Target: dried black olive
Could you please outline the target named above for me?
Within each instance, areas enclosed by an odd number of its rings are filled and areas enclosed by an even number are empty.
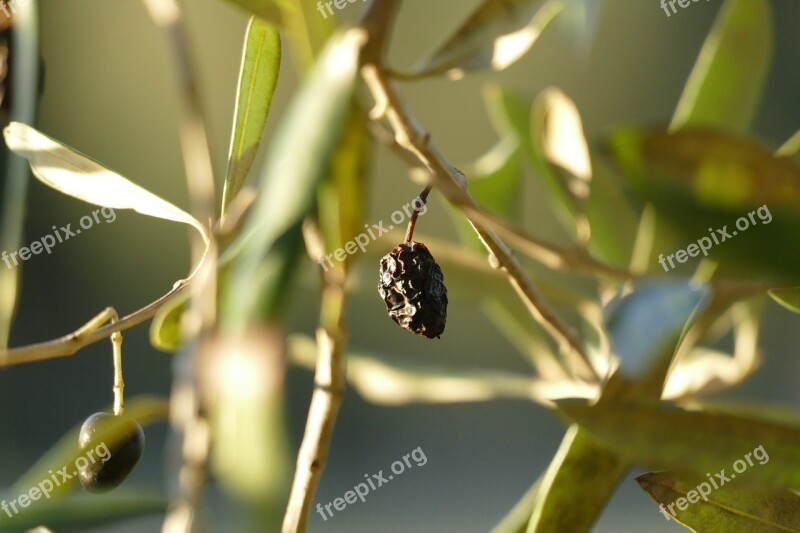
[[[423,243],[410,241],[399,245],[380,260],[380,272],[379,293],[386,305],[389,316],[399,325],[410,332],[429,338],[439,337],[445,329],[448,299],[442,271],[429,251]]]

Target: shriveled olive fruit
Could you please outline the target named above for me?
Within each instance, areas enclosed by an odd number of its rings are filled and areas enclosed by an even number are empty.
[[[98,493],[109,491],[121,484],[133,469],[143,454],[145,439],[144,431],[137,421],[124,415],[116,416],[110,413],[99,412],[92,415],[82,425],[79,436],[79,446],[88,459],[77,463],[80,483],[88,491]]]
[[[427,248],[423,243],[411,241],[399,245],[380,260],[380,273],[379,294],[384,300],[389,316],[403,328],[415,334],[429,338],[439,337],[445,329],[448,299],[442,271]]]

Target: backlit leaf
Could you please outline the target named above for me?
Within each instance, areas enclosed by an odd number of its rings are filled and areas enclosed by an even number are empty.
[[[457,79],[463,76],[465,71],[486,69],[503,70],[518,60],[530,49],[544,29],[564,7],[562,0],[484,0],[462,26],[449,39],[414,70],[411,76],[418,77],[447,73],[451,78]]]
[[[135,184],[75,150],[42,134],[33,128],[21,123],[13,122],[3,130],[6,142],[12,151],[28,159],[34,174],[40,181],[61,192],[89,203],[115,209],[132,209],[142,214],[167,220],[184,223],[194,227],[208,241],[207,232],[203,225],[186,212]]]
[[[238,85],[234,123],[229,152],[227,173],[223,195],[223,212],[246,181],[258,150],[276,86],[281,62],[281,40],[279,32],[270,24],[256,17],[251,17],[246,34]]]

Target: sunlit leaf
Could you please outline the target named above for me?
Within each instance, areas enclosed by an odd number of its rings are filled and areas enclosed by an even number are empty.
[[[12,151],[28,159],[35,176],[45,184],[65,194],[93,204],[116,209],[132,209],[142,214],[163,219],[187,224],[196,228],[207,242],[207,232],[203,225],[187,213],[170,203],[151,193],[73,149],[42,134],[33,128],[21,123],[13,122],[3,130],[6,143]]]
[[[573,381],[547,382],[518,373],[449,367],[438,365],[416,363],[385,354],[375,355],[353,352],[348,352],[347,380],[364,399],[376,404],[394,406],[416,403],[453,403],[490,401],[504,399],[523,399],[549,405],[553,398],[563,398],[571,394],[582,397],[594,397],[598,392],[597,387]],[[311,371],[315,368],[316,346],[313,340],[307,337],[295,335],[290,338],[290,355],[292,362]]]
[[[768,462],[751,466],[740,476],[746,477],[748,485],[795,488],[800,487],[800,425],[782,425],[771,422],[724,414],[681,410],[657,404],[645,404],[602,402],[592,406],[577,400],[557,402],[560,410],[570,419],[588,430],[596,439],[622,454],[634,463],[649,467],[701,474],[719,472],[722,468],[731,473],[735,461],[743,460],[746,454],[762,445],[769,458]]]
[[[496,213],[500,213],[513,219],[518,212],[520,203],[521,153],[516,139],[506,137],[497,143],[490,151],[485,154],[475,163],[474,168],[469,174],[468,186],[471,194],[482,207]],[[485,250],[471,225],[462,212],[455,207],[450,210],[462,241],[477,251]]]
[[[585,430],[573,424],[568,430],[559,449],[542,480],[527,530],[528,533],[560,531],[589,531],[601,512],[610,496],[628,469],[628,464],[612,450],[594,441]]]
[[[150,341],[153,347],[166,352],[175,352],[180,348],[182,336],[181,323],[182,316],[186,309],[189,293],[185,292],[175,297],[163,306],[156,314],[150,324]]]
[[[687,83],[671,124],[671,129],[702,126],[726,129],[742,133],[747,130],[758,107],[771,58],[773,36],[770,7],[768,0],[726,0],[709,34]]]
[[[584,217],[585,202],[589,195],[592,176],[592,166],[587,142],[584,135],[581,117],[574,102],[558,88],[548,88],[540,94],[534,103],[531,113],[531,125],[534,160],[551,193],[571,219],[567,225],[576,227],[570,229],[577,232],[579,242],[588,243],[590,237],[588,223]]]
[[[795,313],[800,313],[800,287],[794,287],[792,288],[772,289],[768,291],[769,296],[779,304],[785,308]]]
[[[636,477],[637,482],[660,507],[660,512],[669,520],[673,519],[695,531],[744,531],[773,532],[800,531],[800,496],[792,492],[763,489],[752,490],[742,483],[742,477],[715,490],[707,477],[677,475],[671,472],[650,472]],[[759,467],[757,462],[752,468]]]
[[[363,31],[354,29],[333,38],[286,113],[273,141],[261,177],[259,194],[240,236],[230,247],[240,250],[233,260],[228,281],[222,288],[221,317],[223,323],[238,328],[262,317],[273,317],[282,311],[281,305],[302,250],[302,222],[314,204],[316,189],[328,169],[331,158],[342,139],[357,75],[359,51],[364,39]]]
[[[418,77],[447,73],[450,77],[456,79],[462,77],[466,71],[487,69],[503,70],[518,60],[530,49],[544,29],[564,7],[562,0],[484,0],[455,34],[433,53],[421,62],[411,76]]]
[[[281,60],[281,40],[279,32],[270,24],[256,17],[251,17],[246,33],[238,84],[234,124],[229,152],[227,173],[223,195],[223,212],[239,191],[247,179],[259,147],[277,82]]]

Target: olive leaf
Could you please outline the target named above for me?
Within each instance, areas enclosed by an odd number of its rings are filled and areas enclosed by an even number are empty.
[[[708,35],[676,109],[670,128],[674,130],[686,127],[708,126],[742,133],[747,130],[760,102],[772,53],[773,34],[769,2],[765,0],[727,0],[720,11],[711,31]]]
[[[288,285],[302,252],[302,223],[314,204],[317,187],[326,174],[332,156],[343,138],[358,70],[359,51],[364,39],[362,30],[353,29],[332,38],[298,94],[293,100],[276,133],[260,179],[258,195],[240,235],[228,248],[235,251],[227,280],[221,288],[221,321],[229,327],[243,327],[250,321],[279,314]]]
[[[653,203],[658,214],[680,238],[673,246],[659,251],[665,255],[659,261],[668,261],[670,253],[704,238],[713,246],[705,252],[720,265],[717,274],[733,277],[758,275],[783,280],[796,280],[800,271],[800,251],[786,244],[792,241],[800,226],[800,219],[796,207],[800,201],[800,165],[792,158],[775,156],[771,149],[751,138],[703,128],[686,128],[670,133],[661,128],[643,128],[627,127],[615,131],[609,136],[608,145],[612,156],[620,168],[630,191],[642,200]],[[672,267],[678,268],[680,263],[674,261]]]
[[[587,431],[577,425],[572,425],[568,430],[558,451],[542,479],[527,529],[528,533],[559,531],[589,531],[604,507],[608,499],[629,468],[629,464],[611,449],[593,440]],[[580,505],[576,506],[575,501],[580,501]]]
[[[277,83],[281,60],[281,40],[279,32],[270,24],[256,17],[251,17],[246,33],[238,84],[234,122],[228,158],[228,165],[223,196],[223,213],[246,181],[262,139],[262,135],[268,116],[273,96]]]
[[[45,184],[65,194],[92,204],[118,209],[131,209],[144,215],[187,224],[195,228],[207,244],[209,237],[206,228],[189,214],[75,150],[44,135],[30,126],[17,122],[13,122],[2,131],[8,148],[17,154],[28,159],[34,175]]]
[[[428,76],[446,73],[453,78],[461,78],[466,71],[490,68],[498,71],[503,70],[517,61],[531,48],[543,30],[564,7],[563,0],[484,0],[461,27],[442,45],[419,64],[410,75],[414,77]]]
[[[585,204],[589,196],[593,170],[587,142],[585,138],[581,117],[574,102],[558,88],[552,87],[543,91],[535,101],[531,111],[532,148],[533,159],[552,195],[567,216],[566,224],[569,230],[576,234],[580,243],[588,244],[590,237],[589,222],[585,215]]]
[[[660,507],[662,514],[669,520],[673,519],[694,531],[744,531],[773,532],[800,531],[800,496],[792,492],[759,488],[755,490],[744,485],[741,477],[714,490],[707,477],[678,475],[672,472],[648,472],[637,477],[636,481]],[[754,461],[753,469],[760,465]]]
[[[594,438],[612,448],[632,462],[644,466],[700,474],[726,469],[731,472],[733,463],[761,445],[769,456],[769,462],[749,467],[743,475],[750,485],[779,488],[800,488],[800,427],[796,421],[792,424],[783,424],[741,416],[718,413],[681,410],[671,406],[652,403],[616,402],[601,402],[592,406],[581,400],[566,400],[556,402],[560,411],[591,433]]]

